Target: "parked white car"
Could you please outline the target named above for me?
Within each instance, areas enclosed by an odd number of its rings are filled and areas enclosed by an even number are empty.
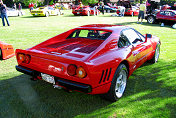
[[[25,12],[21,10],[21,11],[11,8],[7,7],[7,16],[20,16],[25,15]],[[1,16],[0,15],[0,17],[1,17]]]
[[[25,14],[21,9],[21,11],[11,8],[7,8],[7,15],[10,16],[21,16]]]

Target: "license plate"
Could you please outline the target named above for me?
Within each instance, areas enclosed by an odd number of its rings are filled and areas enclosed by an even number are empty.
[[[80,14],[80,12],[77,12],[77,14]]]
[[[38,15],[36,12],[35,15]]]
[[[43,80],[49,83],[55,84],[54,76],[49,75],[47,74],[41,73],[41,76]]]

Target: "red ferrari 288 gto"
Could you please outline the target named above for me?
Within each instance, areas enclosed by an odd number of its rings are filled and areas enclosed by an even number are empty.
[[[41,79],[39,80],[44,80],[56,86],[64,88],[68,90],[73,90],[90,94],[103,94],[105,98],[106,98],[112,101],[115,101],[122,97],[126,87],[127,80],[134,70],[135,70],[145,62],[148,60],[153,63],[157,62],[159,57],[161,43],[159,38],[150,34],[143,35],[131,27],[105,24],[94,24],[90,25],[86,25],[75,28],[63,33],[58,35],[39,44],[31,48],[25,50],[19,49],[16,50],[16,56],[18,64],[15,68],[19,71],[26,74],[31,75],[34,80]]]

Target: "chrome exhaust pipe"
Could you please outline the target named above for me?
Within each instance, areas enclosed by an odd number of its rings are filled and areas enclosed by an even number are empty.
[[[59,86],[55,84],[54,83],[53,87],[58,89],[62,89],[63,88]]]

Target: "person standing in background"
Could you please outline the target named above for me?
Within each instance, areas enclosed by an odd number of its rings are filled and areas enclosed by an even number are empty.
[[[79,5],[81,9],[83,6],[82,2],[81,1]]]
[[[144,14],[146,13],[146,7],[145,3],[142,4],[140,4],[139,9],[140,11],[139,12],[138,19],[137,23],[139,23],[139,19],[141,19],[141,25],[144,18]]]
[[[30,11],[31,13],[31,4],[30,2],[28,6]]]
[[[124,6],[120,6],[118,7],[120,10],[120,16],[123,17],[124,17],[125,11],[126,8]]]
[[[15,2],[12,8],[16,10],[16,4]]]
[[[5,22],[4,19],[6,19],[7,25],[10,26],[8,19],[7,13],[7,9],[5,3],[4,5],[2,0],[0,3],[0,9],[1,15],[3,26],[5,26]]]
[[[23,15],[22,11],[22,7],[20,2],[18,5],[18,9],[21,15]]]
[[[104,16],[104,2],[101,2],[101,10],[103,11],[101,11]]]
[[[94,9],[94,16],[98,15],[98,11],[97,7],[98,9],[98,4],[96,4],[98,3],[94,4],[93,11]]]

